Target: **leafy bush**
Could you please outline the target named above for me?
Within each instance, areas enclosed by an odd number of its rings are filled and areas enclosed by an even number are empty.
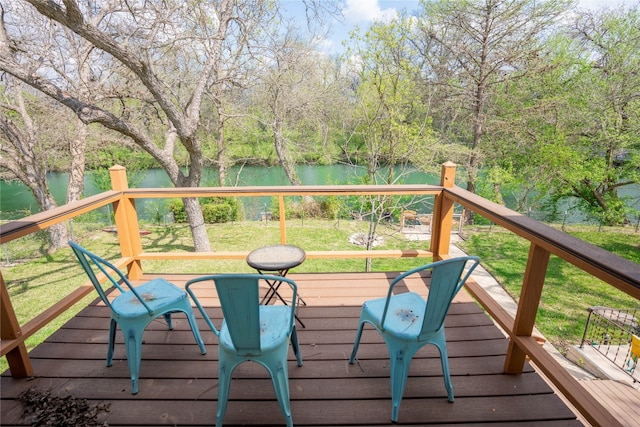
[[[228,205],[222,204],[206,204],[202,206],[204,219],[205,223],[223,223],[228,222],[233,219]]]
[[[168,207],[169,211],[173,214],[175,223],[186,223],[187,221],[186,211],[185,210],[183,201],[180,199],[174,199],[170,201],[170,202]]]
[[[320,208],[325,218],[334,220],[338,218],[342,205],[338,197],[334,196],[330,196],[320,203]]]
[[[241,208],[239,203],[235,198],[217,197],[202,199],[200,202],[202,207],[204,222],[209,224],[230,222],[238,219],[241,212]],[[173,199],[169,205],[169,209],[174,215],[175,222],[180,223],[188,222],[182,199]]]

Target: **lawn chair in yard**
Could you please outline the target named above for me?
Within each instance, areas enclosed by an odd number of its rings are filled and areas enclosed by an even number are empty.
[[[418,219],[418,213],[414,210],[404,210],[401,214],[401,219],[400,221],[401,225],[401,229],[409,227],[415,227],[416,225],[420,225],[420,221]]]
[[[390,353],[390,371],[392,402],[391,422],[397,422],[399,409],[406,383],[412,357],[422,347],[428,344],[434,344],[439,349],[445,385],[449,402],[454,402],[454,395],[450,377],[444,327],[444,320],[453,299],[478,264],[480,259],[476,257],[459,257],[425,265],[406,272],[393,280],[389,288],[387,297],[368,301],[363,304],[359,326],[349,363],[354,364],[365,322],[371,324],[384,339]],[[421,296],[414,292],[393,295],[394,286],[409,276],[430,269],[431,271],[430,283],[426,302]]]
[[[216,426],[221,426],[225,414],[232,375],[235,368],[243,362],[254,361],[265,367],[269,373],[281,411],[285,417],[287,426],[293,426],[291,412],[287,359],[289,344],[291,342],[298,366],[303,366],[294,321],[297,293],[297,287],[294,281],[284,277],[258,274],[226,274],[205,276],[187,281],[186,289],[203,315],[209,327],[219,339],[218,384],[218,404],[216,418]],[[220,330],[215,326],[198,300],[191,286],[200,282],[213,282],[216,288],[222,309],[224,318]],[[280,281],[289,285],[292,290],[291,305],[260,305],[259,284],[261,280]]]
[[[138,381],[141,363],[142,335],[147,325],[159,316],[163,316],[170,330],[173,329],[171,314],[175,312],[183,312],[186,316],[202,355],[207,353],[198,329],[189,298],[185,292],[169,282],[161,278],[157,278],[136,287],[132,285],[124,274],[112,264],[100,257],[88,251],[73,241],[68,242],[105,305],[110,308],[111,316],[106,366],[111,366],[115,345],[116,325],[118,325],[123,333],[127,358],[132,382],[132,394],[138,394]],[[112,284],[121,294],[110,301],[102,287],[93,269],[92,264],[104,274]]]

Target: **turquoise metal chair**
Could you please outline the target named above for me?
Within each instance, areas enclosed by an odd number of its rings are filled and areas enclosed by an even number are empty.
[[[163,316],[171,331],[173,328],[171,314],[175,312],[182,312],[186,315],[195,339],[202,354],[206,354],[206,350],[197,326],[190,302],[186,293],[171,283],[161,278],[154,279],[139,286],[134,287],[120,270],[104,259],[88,251],[73,241],[69,241],[70,245],[101,299],[111,312],[110,329],[106,365],[111,367],[115,344],[116,325],[120,326],[123,335],[132,384],[132,394],[138,394],[138,381],[141,363],[142,341],[142,335],[147,325],[159,316]],[[96,266],[108,279],[111,283],[121,294],[110,302],[93,269],[92,264]]]
[[[287,360],[289,341],[291,341],[298,366],[303,366],[294,320],[294,311],[296,306],[297,288],[295,282],[284,277],[258,274],[228,274],[205,276],[187,281],[186,289],[203,315],[209,326],[219,340],[219,359],[218,364],[219,378],[216,426],[221,426],[226,409],[232,373],[237,366],[246,361],[254,361],[265,367],[270,375],[280,408],[285,417],[287,426],[293,426],[290,405],[290,397]],[[219,297],[224,318],[220,329],[216,328],[191,289],[192,284],[213,280]],[[281,281],[289,285],[293,292],[291,305],[260,305],[259,284],[260,280]]]
[[[445,385],[450,403],[454,401],[454,397],[449,370],[444,327],[444,320],[453,299],[479,263],[479,257],[459,257],[452,259],[436,262],[413,269],[397,277],[390,285],[387,297],[368,301],[363,304],[359,326],[349,364],[354,363],[365,323],[371,324],[382,336],[388,348],[390,356],[390,371],[392,402],[391,422],[397,423],[399,408],[404,391],[412,357],[422,347],[428,344],[433,344],[439,349]],[[432,270],[428,294],[426,302],[419,294],[412,292],[392,295],[395,286],[409,276],[428,269]],[[468,269],[464,272],[466,265]]]

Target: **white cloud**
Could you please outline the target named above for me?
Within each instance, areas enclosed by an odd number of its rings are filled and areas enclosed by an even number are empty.
[[[578,7],[582,9],[593,9],[591,10],[599,9],[603,7],[614,8],[623,5],[626,7],[630,7],[638,2],[638,0],[578,0]]]
[[[394,8],[381,9],[378,0],[346,0],[346,6],[342,12],[347,20],[352,23],[379,21],[388,21],[397,16],[398,11]]]

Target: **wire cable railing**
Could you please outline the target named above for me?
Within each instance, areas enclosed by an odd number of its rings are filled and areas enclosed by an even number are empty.
[[[580,347],[584,348],[585,344],[590,346],[610,361],[623,372],[631,377],[634,382],[640,381],[640,368],[637,367],[640,356],[640,307],[619,309],[599,306],[593,306],[588,309],[589,313]]]

